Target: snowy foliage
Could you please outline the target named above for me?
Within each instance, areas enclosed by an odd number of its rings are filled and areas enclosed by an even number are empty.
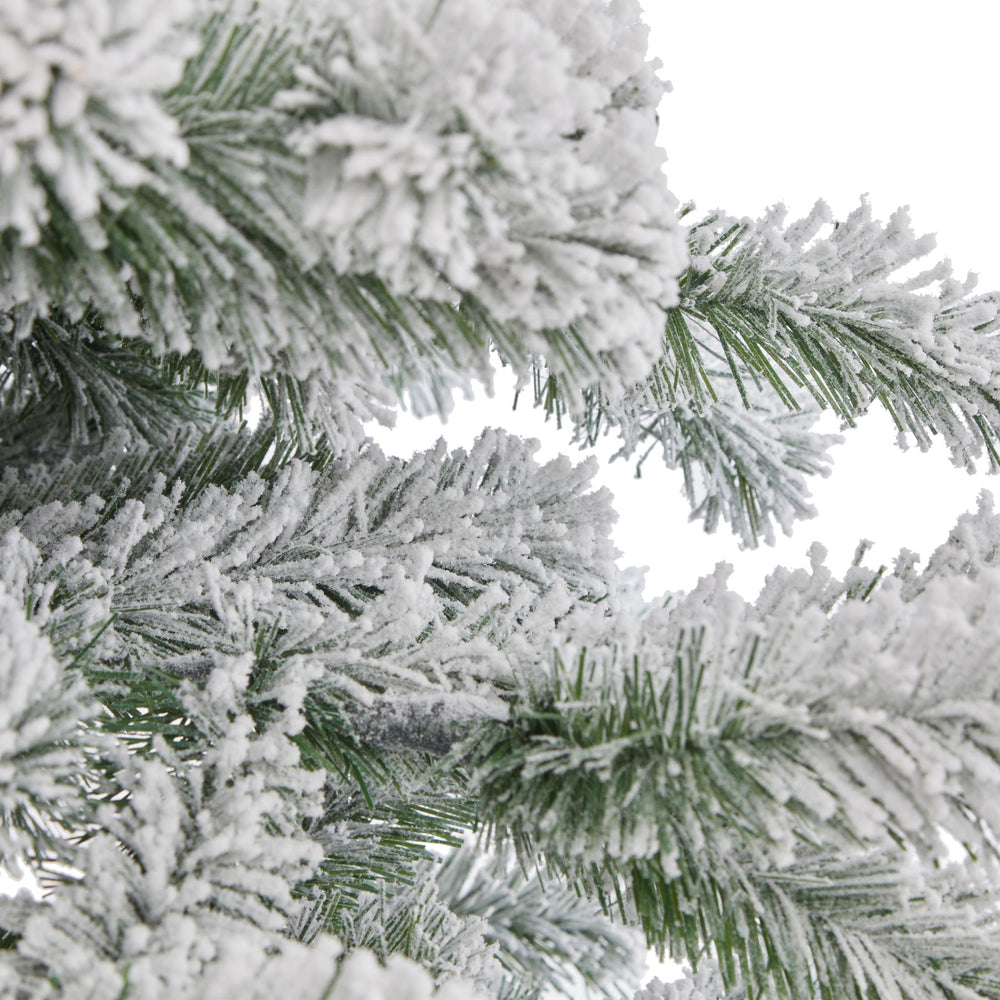
[[[914,859],[937,864],[958,841],[974,856],[994,857],[1000,763],[1000,700],[995,659],[996,555],[1000,521],[986,497],[978,515],[966,519],[920,575],[905,553],[889,577],[856,565],[839,581],[824,567],[817,547],[812,570],[775,571],[754,605],[727,590],[725,566],[690,592],[636,619],[620,616],[605,645],[562,652],[556,686],[516,715],[512,727],[474,749],[496,837],[526,838],[574,875],[608,892],[615,882],[649,935],[696,960],[702,947],[683,914],[696,913],[718,943],[735,933],[752,942],[754,921],[769,929],[759,941],[718,955],[731,985],[740,978],[779,989],[790,971],[808,960],[813,982],[832,983],[835,972],[807,941],[833,919],[851,930],[836,930],[833,953],[873,948],[910,986],[900,996],[949,996],[922,982],[913,966],[937,969],[968,903],[942,904],[942,880],[923,871]],[[984,862],[983,884],[971,895],[985,922],[966,931],[974,956],[961,958],[959,976],[990,983],[996,975],[996,874]],[[848,871],[859,887],[891,893],[916,916],[928,908],[926,936],[897,938],[880,915],[887,902],[829,901],[804,888],[829,882],[832,894],[847,892]],[[882,977],[865,964],[852,972],[859,998],[872,985],[887,997]],[[757,948],[781,958],[782,975],[759,965]],[[913,855],[893,855],[905,843]]]
[[[595,402],[605,429],[617,425],[622,443],[614,458],[640,456],[636,466],[640,468],[655,448],[667,467],[684,473],[684,493],[691,508],[691,520],[702,519],[706,531],[713,532],[724,520],[745,546],[755,546],[762,540],[773,545],[776,526],[790,536],[795,521],[816,514],[809,498],[808,475],[828,475],[832,462],[828,449],[842,440],[839,436],[813,431],[819,408],[810,405],[791,413],[769,384],[739,386],[728,369],[707,366],[715,399],[700,404],[690,400],[665,408],[652,391],[635,390],[616,402]],[[586,428],[592,414],[585,411],[576,422],[576,441],[594,443]]]
[[[211,671],[215,649],[235,657],[254,650],[262,631],[281,623],[271,654],[281,661],[302,651],[322,673],[315,681],[336,698],[379,709],[358,722],[388,739],[415,708],[454,718],[506,714],[502,694],[514,688],[513,662],[527,676],[541,668],[555,628],[598,630],[615,577],[607,493],[586,493],[591,470],[561,459],[540,468],[530,459],[534,446],[497,432],[485,432],[471,452],[448,454],[442,445],[405,463],[368,448],[361,456],[286,464],[271,477],[253,473],[225,487],[205,482],[205,445],[199,435],[189,442],[190,458],[185,464],[178,441],[171,460],[182,467],[173,478],[152,474],[123,485],[113,446],[105,460],[99,495],[26,509],[35,496],[54,493],[50,478],[7,472],[0,502],[11,509],[0,518],[12,546],[41,553],[22,572],[40,618],[61,630],[69,613],[79,630],[115,619],[91,654],[110,666],[127,658],[183,676]],[[73,598],[51,607],[54,572]],[[81,470],[72,465],[56,469],[57,478],[80,483]],[[148,469],[151,456],[138,455],[134,466]]]
[[[904,433],[909,432],[925,448],[933,433],[942,433],[957,465],[970,467],[986,448],[992,457],[998,398],[996,388],[1000,357],[995,336],[1000,302],[996,294],[972,295],[976,280],[971,274],[963,283],[954,278],[947,259],[931,265],[910,278],[909,274],[935,247],[933,236],[916,237],[905,210],[899,209],[886,224],[873,220],[870,205],[865,201],[846,218],[835,222],[825,204],[819,201],[808,217],[786,226],[784,206],[778,206],[755,223],[713,213],[691,229],[692,261],[688,280],[694,315],[739,358],[734,375],[746,364],[749,345],[740,334],[737,304],[745,301],[764,314],[763,342],[756,347],[776,372],[775,384],[788,393],[797,379],[817,401],[850,420],[879,396]],[[810,352],[821,361],[808,361]]]
[[[517,765],[526,780],[552,782],[549,795],[527,796],[513,785],[504,793],[520,822],[528,815],[562,856],[587,859],[647,857],[654,846],[665,871],[676,871],[680,855],[718,843],[720,851],[744,836],[762,862],[788,864],[801,844],[838,841],[844,846],[891,836],[943,854],[942,830],[976,850],[986,850],[999,818],[995,815],[1000,696],[992,657],[998,641],[987,610],[997,601],[997,570],[983,560],[971,574],[948,572],[939,553],[924,574],[914,575],[907,559],[885,580],[857,565],[840,581],[823,567],[818,549],[812,571],[775,571],[754,605],[726,589],[724,567],[692,591],[635,621],[618,621],[621,639],[608,645],[566,652],[556,695],[566,704],[566,732],[547,736]],[[689,773],[706,752],[719,755],[718,785],[708,799],[697,798],[680,808],[688,788],[704,796],[709,786]],[[606,788],[600,826],[574,811],[581,781]],[[977,520],[964,523],[972,546],[1000,530],[987,500]],[[657,733],[620,715],[623,700],[640,719],[656,719]],[[668,787],[676,811],[664,816],[656,805]],[[631,808],[621,811],[619,795],[626,774]],[[953,559],[955,542],[942,550]]]
[[[1000,519],[987,495],[924,566],[904,551],[891,572],[856,563],[838,580],[814,548],[811,570],[776,570],[754,603],[728,591],[724,566],[689,593],[643,602],[637,574],[615,565],[610,495],[590,489],[594,463],[534,462],[535,444],[488,429],[467,452],[439,445],[407,460],[388,458],[365,438],[364,420],[392,421],[394,404],[447,414],[453,391],[489,381],[497,356],[585,446],[610,429],[641,463],[652,450],[682,471],[693,514],[754,544],[810,512],[805,476],[828,471],[831,437],[811,430],[823,407],[850,425],[877,399],[922,447],[942,432],[958,465],[1000,464],[998,299],[954,280],[946,263],[906,277],[931,248],[899,212],[883,227],[864,205],[840,223],[821,204],[803,221],[678,217],[655,140],[660,83],[634,0],[372,0],[72,0],[0,0],[0,866],[34,872],[47,894],[0,901],[0,992],[17,1000],[265,999],[537,1000],[581,986],[607,998],[635,993],[644,945],[688,963],[685,979],[640,989],[636,1000],[985,1000],[1000,997]]]
[[[117,996],[128,984],[129,996],[158,997],[167,991],[185,996],[203,995],[209,984],[225,984],[221,996],[233,996],[250,986],[261,997],[253,980],[262,973],[274,986],[295,967],[294,979],[305,987],[302,996],[318,995],[331,978],[336,951],[322,944],[310,955],[269,928],[252,919],[262,909],[256,897],[279,887],[287,891],[287,880],[273,877],[262,853],[279,840],[264,837],[251,815],[241,816],[238,808],[253,805],[253,792],[208,803],[184,802],[183,783],[161,763],[130,763],[118,777],[129,796],[125,808],[105,807],[96,817],[105,829],[87,842],[76,861],[86,874],[79,882],[62,887],[51,903],[38,903],[23,927],[18,949],[28,968],[40,967],[66,987],[54,996]]]
[[[641,939],[634,930],[615,924],[592,901],[543,877],[525,875],[508,851],[497,856],[483,855],[472,841],[451,855],[435,874],[439,892],[456,914],[479,916],[486,924],[485,936],[497,941],[499,960],[513,981],[527,977],[551,978],[556,987],[569,993],[577,980],[611,993],[633,987],[641,962]],[[547,942],[543,953],[530,943],[539,941]]]
[[[62,851],[65,829],[84,814],[85,806],[81,778],[88,768],[85,747],[95,739],[86,735],[84,726],[99,710],[81,677],[67,676],[50,643],[35,621],[25,617],[25,594],[17,585],[17,565],[8,538],[0,539],[0,864],[16,872],[24,855],[34,854],[39,843],[51,851]]]
[[[343,17],[315,72],[300,72],[300,89],[285,100],[308,111],[308,122],[292,138],[293,147],[308,160],[304,222],[324,234],[326,251],[339,272],[375,272],[395,293],[447,300],[457,292],[474,295],[494,317],[525,334],[575,323],[591,350],[625,355],[622,372],[640,378],[658,352],[663,307],[677,302],[677,276],[686,261],[686,249],[655,153],[655,110],[661,90],[645,57],[646,39],[637,4],[626,0],[505,4],[412,0],[406,3],[371,2]]]
[[[735,994],[725,992],[722,980],[714,963],[703,962],[696,973],[688,972],[683,978],[665,983],[658,978],[652,980],[636,993],[635,1000],[736,1000]]]
[[[662,307],[674,303],[688,250],[655,146],[656,105],[663,88],[645,57],[646,31],[634,2],[528,4],[502,9],[469,0],[368,4],[304,3],[290,19],[273,5],[149,4],[141,0],[47,3],[40,18],[13,0],[0,7],[0,37],[5,43],[3,194],[0,232],[8,231],[0,256],[7,309],[17,308],[17,338],[30,336],[31,320],[57,304],[75,321],[96,304],[117,334],[149,340],[158,350],[197,351],[208,368],[341,378],[347,387],[360,379],[375,394],[395,367],[411,381],[465,387],[470,374],[489,377],[488,337],[525,373],[537,353],[575,377],[640,378],[658,354]]]
[[[996,336],[1000,304],[997,294],[974,295],[975,277],[957,282],[946,259],[910,275],[935,246],[932,236],[916,237],[902,209],[885,224],[875,221],[866,201],[845,219],[836,221],[821,201],[805,219],[786,224],[786,211],[780,204],[756,221],[713,212],[689,226],[691,264],[682,279],[680,304],[666,311],[661,356],[645,377],[618,394],[598,387],[585,390],[581,402],[556,371],[536,369],[536,401],[573,419],[575,440],[586,447],[603,434],[614,433],[622,440],[616,457],[636,457],[639,468],[657,450],[669,468],[680,468],[692,513],[710,532],[724,519],[747,546],[773,540],[775,526],[788,533],[794,520],[811,515],[806,476],[828,472],[828,447],[838,439],[811,430],[821,410],[831,408],[849,427],[876,402],[887,408],[905,444],[910,435],[923,450],[941,433],[956,464],[972,470],[985,454],[990,469],[998,468],[1000,409]],[[681,210],[684,221],[691,219],[692,205]]]
[[[159,97],[180,80],[185,60],[197,43],[189,27],[192,6],[185,0],[159,3],[143,0],[3,0],[0,17],[0,231],[13,228],[21,244],[35,246],[63,214],[68,217],[91,243],[99,247],[105,238],[95,221],[103,203],[115,208],[114,188],[133,188],[150,179],[142,161],[155,157],[183,168],[189,155],[175,120],[165,111]]]
[[[122,756],[112,784],[117,791],[92,814],[100,829],[69,856],[84,876],[61,887],[53,901],[12,908],[0,920],[19,935],[17,964],[4,972],[30,996],[90,997],[127,995],[152,999],[164,995],[229,997],[287,995],[304,998],[366,994],[405,976],[415,993],[430,997],[434,980],[420,967],[399,958],[383,971],[372,956],[356,950],[338,970],[339,942],[326,935],[314,936],[307,947],[283,934],[300,909],[289,890],[313,871],[323,856],[320,844],[303,835],[301,820],[320,811],[325,772],[303,769],[296,746],[287,738],[303,729],[302,704],[314,673],[296,661],[250,692],[250,657],[216,663],[203,687],[185,683],[180,696],[190,720],[207,740],[209,748],[190,762],[159,740],[152,741],[157,760]],[[255,703],[280,707],[263,728],[251,713]],[[472,987],[454,986],[455,996],[473,996]],[[44,984],[63,986],[50,992]]]

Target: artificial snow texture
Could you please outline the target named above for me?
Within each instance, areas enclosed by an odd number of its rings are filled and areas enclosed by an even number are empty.
[[[304,222],[325,235],[327,252],[338,271],[377,273],[395,293],[444,299],[458,292],[474,294],[497,319],[529,331],[578,324],[592,350],[633,355],[625,366],[638,378],[658,352],[663,307],[678,302],[677,276],[686,262],[686,249],[656,151],[656,106],[662,89],[645,57],[646,35],[637,3],[615,1],[524,3],[500,6],[485,2],[407,0],[404,4],[376,2],[345,11],[323,62],[300,76],[301,96],[288,96],[318,117],[324,104],[339,112],[303,127],[291,140],[308,165]]]
[[[80,231],[101,242],[100,229],[87,227],[115,187],[132,188],[150,178],[142,162],[157,157],[183,168],[189,153],[173,118],[164,109],[158,96],[178,82],[186,58],[197,43],[189,23],[194,8],[185,0],[161,3],[150,0],[2,0],[0,12],[0,231],[11,227],[25,245],[36,245],[56,214],[64,212],[83,227]]]

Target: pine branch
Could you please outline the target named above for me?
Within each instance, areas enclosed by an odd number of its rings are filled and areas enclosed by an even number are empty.
[[[484,937],[485,923],[479,918],[456,914],[440,896],[434,872],[439,863],[427,862],[417,868],[411,885],[380,885],[375,892],[363,894],[348,907],[340,906],[340,890],[322,900],[319,915],[328,914],[324,924],[350,949],[367,948],[385,962],[394,956],[404,956],[418,963],[438,982],[458,977],[499,988],[502,980],[502,970],[496,960],[495,950]]]
[[[181,51],[191,58],[164,61],[157,73],[122,80],[121,94],[108,95],[104,72],[95,72],[78,94],[80,122],[70,125],[27,94],[23,109],[81,157],[87,190],[77,190],[72,176],[52,176],[50,163],[33,144],[19,144],[31,220],[12,219],[0,252],[0,267],[20,311],[43,316],[55,304],[73,320],[96,308],[115,336],[139,337],[160,353],[197,354],[210,371],[304,380],[314,375],[383,394],[385,379],[411,395],[414,405],[448,411],[452,389],[490,376],[489,343],[524,372],[540,350],[568,378],[580,384],[642,371],[635,361],[656,341],[657,301],[673,302],[684,251],[653,147],[654,104],[660,89],[644,56],[644,36],[627,11],[599,11],[606,28],[620,35],[619,57],[611,62],[554,32],[540,13],[495,11],[479,24],[480,9],[448,5],[427,31],[476,39],[488,62],[510,32],[532,21],[533,48],[522,53],[526,68],[560,65],[562,74],[542,74],[533,101],[509,100],[520,76],[469,81],[496,91],[501,114],[486,118],[455,102],[454,73],[469,75],[468,62],[445,68],[409,9],[386,3],[373,9],[374,21],[331,14],[279,23],[265,12],[210,13],[190,25],[160,18],[144,33],[131,22],[114,43],[124,51]],[[418,164],[394,187],[394,137],[412,134],[429,148],[457,144],[468,152],[428,198]],[[351,63],[373,32],[383,48],[415,36],[408,55],[424,60],[428,73],[379,75]],[[334,224],[336,192],[350,190],[349,205],[373,208],[358,225]],[[49,76],[53,93],[63,68],[51,53],[14,34]],[[518,174],[536,161],[551,190],[536,200]],[[408,243],[392,236],[414,209],[423,221]],[[382,225],[369,195],[386,186],[391,217]],[[461,238],[441,242],[442,211],[453,213]],[[130,101],[146,110],[150,121],[135,129]],[[365,146],[364,130],[387,139],[389,147]],[[93,52],[110,44],[95,21]],[[610,172],[604,153],[609,142],[620,151]],[[329,187],[341,166],[351,175]],[[401,253],[403,272],[390,264]]]
[[[898,275],[933,249],[931,238],[915,239],[904,211],[897,212],[885,226],[873,221],[867,202],[841,222],[833,222],[825,205],[819,202],[809,217],[786,227],[780,206],[755,223],[712,213],[689,230],[690,266],[681,280],[681,303],[666,310],[660,356],[646,377],[620,395],[589,387],[579,397],[554,374],[535,366],[535,403],[558,417],[571,416],[575,441],[590,446],[601,434],[616,433],[622,441],[617,457],[639,455],[638,466],[657,445],[669,468],[681,467],[694,516],[704,518],[706,530],[713,531],[721,515],[747,545],[773,539],[772,519],[787,532],[793,519],[812,514],[803,474],[825,473],[830,438],[807,431],[819,408],[830,409],[850,426],[876,401],[885,407],[902,434],[912,434],[920,448],[928,448],[935,434],[942,434],[956,464],[972,470],[985,451],[990,470],[997,469],[1000,400],[995,391],[1000,361],[993,335],[999,323],[996,295],[972,296],[973,280],[955,282],[946,261],[910,279]]]
[[[795,400],[800,386],[850,423],[875,400],[882,401],[899,426],[924,444],[929,434],[944,432],[957,463],[966,465],[996,438],[997,400],[991,389],[998,362],[991,332],[997,327],[996,297],[970,295],[974,278],[962,284],[952,279],[947,261],[906,280],[898,272],[931,252],[933,238],[915,238],[904,210],[897,212],[885,227],[873,221],[867,202],[841,222],[834,222],[821,201],[808,217],[783,229],[784,210],[780,206],[755,224],[714,214],[691,228],[692,266],[685,280],[683,308],[717,338],[738,377],[740,367],[768,379],[778,394]],[[828,236],[820,234],[824,226],[833,224]]]
[[[119,754],[101,805],[93,797],[90,835],[71,855],[72,864],[85,875],[64,885],[53,903],[1,908],[0,922],[12,936],[16,951],[0,968],[3,986],[19,996],[47,996],[47,987],[79,989],[90,995],[153,994],[165,988],[193,997],[192,988],[220,996],[235,988],[248,997],[273,994],[284,980],[301,998],[350,997],[362,986],[402,975],[430,996],[434,985],[427,971],[393,953],[382,970],[372,953],[358,946],[338,964],[342,948],[336,940],[314,929],[306,946],[284,932],[302,930],[303,916],[290,891],[300,877],[314,874],[322,849],[303,831],[304,820],[313,819],[320,831],[326,818],[315,808],[326,777],[304,768],[289,737],[302,730],[305,693],[317,670],[301,661],[269,667],[246,658],[220,660],[204,683],[182,682],[177,693],[204,742],[198,758],[185,760],[161,739],[153,739],[152,755]],[[452,995],[473,997],[472,983],[455,979]],[[457,955],[474,975],[481,971],[460,947]],[[345,928],[352,922],[350,910],[337,914]],[[427,961],[426,948],[414,952]]]
[[[578,980],[606,996],[618,996],[631,990],[641,951],[634,932],[611,922],[590,899],[586,899],[554,877],[546,878],[537,874],[527,875],[508,856],[486,857],[468,844],[445,859],[436,875],[439,891],[455,914],[476,916],[485,921],[484,937],[498,945],[498,960],[517,981],[535,983],[538,988],[570,993]]]
[[[0,571],[0,701],[3,707],[0,717],[0,865],[9,872],[19,873],[24,861],[31,865],[68,859],[72,834],[86,824],[90,805],[88,798],[94,778],[93,758],[103,745],[95,724],[101,710],[77,671],[64,670],[49,639],[24,610],[21,597],[9,580],[6,565]]]
[[[666,466],[683,472],[683,491],[691,507],[691,520],[702,519],[706,533],[715,531],[721,519],[728,523],[743,545],[754,548],[762,539],[773,545],[775,524],[790,535],[794,520],[814,516],[816,510],[809,501],[808,476],[830,474],[829,447],[841,439],[835,435],[819,434],[810,429],[818,414],[815,410],[790,410],[765,386],[737,385],[726,370],[713,369],[710,375],[714,399],[700,405],[686,403],[665,407],[661,400],[639,391],[615,403],[598,390],[585,394],[585,410],[575,418],[574,440],[582,447],[595,444],[599,435],[617,428],[622,444],[614,459],[636,456],[636,476],[652,453],[658,450]]]
[[[809,430],[818,407],[852,423],[877,399],[922,446],[943,432],[958,465],[1000,464],[998,296],[975,297],[942,265],[910,280],[898,275],[930,249],[900,213],[881,228],[865,206],[828,232],[825,208],[788,228],[777,211],[755,224],[714,214],[682,236],[653,141],[658,82],[635,4],[622,2],[278,5],[51,0],[33,21],[0,0],[0,287],[0,863],[50,871],[52,901],[0,904],[0,993],[18,998],[268,996],[339,1000],[404,990],[416,1000],[536,999],[578,975],[607,994],[624,987],[632,940],[607,914],[640,924],[653,944],[702,967],[663,997],[705,992],[799,1000],[1000,1000],[998,839],[1000,522],[985,499],[920,574],[905,554],[891,574],[856,566],[835,581],[815,557],[812,572],[777,572],[752,607],[726,591],[721,574],[659,608],[641,609],[614,565],[607,495],[588,492],[589,470],[532,463],[530,446],[490,431],[467,453],[437,448],[402,463],[366,445],[362,423],[402,400],[416,412],[447,412],[453,391],[489,377],[493,349],[587,442],[613,429],[626,456],[660,448],[709,528],[726,517],[749,545],[809,513],[805,475],[826,471],[828,439]],[[960,868],[940,870],[951,837],[966,851]],[[259,402],[265,413],[257,431],[235,426]]]
[[[99,826],[72,859],[85,876],[61,888],[50,903],[39,903],[22,915],[16,956],[2,971],[18,973],[27,997],[47,995],[45,983],[97,996],[148,995],[155,987],[186,991],[190,982],[216,994],[240,983],[245,991],[292,976],[304,996],[318,996],[331,979],[339,946],[325,938],[308,950],[280,934],[288,889],[287,878],[297,867],[315,860],[309,842],[279,832],[265,821],[281,819],[276,790],[237,772],[229,782],[211,783],[212,765],[207,761],[204,784],[198,768],[168,767],[159,761],[133,760],[119,764],[117,802],[104,804],[94,816]],[[232,763],[235,743],[226,748]]]
[[[746,988],[748,995],[831,1000],[842,997],[884,1000],[966,1000],[997,996],[997,914],[995,880],[986,879],[982,885],[968,884],[963,873],[951,871],[925,879],[902,852],[878,855],[811,857],[781,869],[762,870],[738,855],[716,856],[709,867],[699,866],[696,877],[665,884],[655,865],[638,860],[627,867],[637,905],[658,916],[670,949],[700,963],[704,939],[714,941],[720,970],[728,992]]]
[[[36,319],[29,333],[22,335],[13,321],[0,338],[0,455],[6,464],[22,465],[43,460],[55,462],[69,454],[79,454],[117,432],[154,445],[164,445],[179,428],[191,423],[207,429],[210,411],[201,397],[197,379],[185,372],[177,359],[157,359],[146,345],[110,337],[97,316],[87,316],[75,323],[64,322],[60,316],[52,315]]]
[[[558,659],[552,686],[523,692],[510,723],[476,733],[466,745],[475,784],[481,789],[481,814],[496,839],[513,841],[527,860],[540,850],[549,861],[640,920],[651,942],[695,961],[707,942],[715,942],[727,984],[765,984],[778,967],[792,977],[778,995],[804,996],[803,962],[821,963],[819,938],[775,944],[765,937],[782,922],[787,893],[771,887],[769,874],[821,854],[908,844],[930,866],[946,852],[942,829],[966,845],[970,856],[995,854],[997,746],[1000,721],[993,657],[998,639],[988,621],[1000,578],[995,564],[1000,521],[986,505],[919,577],[905,559],[889,577],[856,566],[839,582],[823,569],[817,552],[813,572],[776,572],[753,607],[724,589],[724,573],[704,581],[689,595],[633,624],[620,620],[618,646],[581,650],[574,659]],[[835,993],[840,957],[825,970],[808,966]],[[908,986],[900,996],[951,996],[926,986]],[[995,898],[984,887],[983,906],[995,913]],[[747,899],[745,913],[732,911],[736,898]],[[924,963],[934,983],[937,958]],[[959,925],[949,922],[947,933],[961,936]],[[997,973],[987,961],[984,983]]]
[[[59,632],[67,621],[113,622],[100,641],[95,665],[115,670],[129,657],[134,666],[185,675],[217,654],[236,655],[256,650],[261,633],[277,630],[273,650],[280,660],[303,655],[325,666],[322,697],[354,705],[351,723],[366,741],[392,746],[413,712],[440,721],[437,737],[427,728],[421,739],[452,741],[463,717],[506,712],[504,694],[513,687],[513,664],[529,672],[557,625],[598,628],[616,572],[607,536],[606,495],[586,493],[589,472],[561,460],[539,469],[530,458],[531,449],[500,434],[486,434],[469,453],[446,454],[442,445],[403,464],[371,449],[356,457],[315,456],[310,466],[263,429],[258,432],[185,433],[166,449],[110,443],[103,455],[49,470],[7,471],[0,500],[9,545],[24,546],[22,590],[39,601],[34,611]]]

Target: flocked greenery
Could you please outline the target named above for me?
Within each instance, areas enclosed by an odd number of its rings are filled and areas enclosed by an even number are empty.
[[[488,429],[467,452],[440,445],[406,460],[385,457],[365,435],[365,421],[439,412],[504,363],[585,450],[606,432],[619,437],[621,457],[678,467],[693,515],[753,546],[809,515],[808,476],[829,471],[829,438],[810,429],[823,408],[851,426],[875,404],[921,445],[942,434],[958,466],[1000,468],[1000,297],[954,279],[945,263],[915,269],[934,247],[899,213],[883,226],[865,204],[839,221],[823,205],[791,225],[777,208],[756,222],[677,206],[661,172],[654,113],[662,92],[633,0],[372,0],[170,0],[0,0],[0,865],[41,885],[0,905],[0,992],[14,998],[534,998],[578,992],[650,1000],[969,1000],[1000,997],[1000,615],[1000,519],[985,496],[923,567],[907,552],[888,570],[857,560],[838,578],[815,547],[811,570],[776,570],[753,604],[730,592],[722,569],[689,592],[647,601],[610,544],[611,497],[590,487],[593,464],[535,463],[531,443]],[[647,947],[684,963],[682,979],[639,986]]]

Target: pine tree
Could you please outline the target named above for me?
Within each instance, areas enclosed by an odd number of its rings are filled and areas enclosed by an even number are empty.
[[[915,272],[934,247],[899,212],[883,226],[865,204],[840,221],[823,206],[790,225],[776,208],[757,221],[681,208],[666,187],[655,137],[661,91],[635,0],[0,0],[0,866],[33,872],[43,888],[0,904],[0,989],[16,1000],[199,998],[533,998],[578,992],[643,999],[948,1000],[1000,997],[1000,519],[987,495],[924,565],[904,551],[891,569],[867,567],[864,549],[838,578],[815,546],[811,570],[775,570],[753,604],[729,591],[723,567],[690,592],[644,601],[637,576],[616,566],[609,494],[590,487],[594,463],[534,462],[534,443],[488,429],[467,452],[439,446],[405,461],[383,455],[365,435],[367,420],[392,421],[396,407],[438,414],[503,363],[584,449],[609,432],[639,464],[654,453],[682,472],[693,515],[756,546],[810,513],[807,476],[828,471],[830,438],[811,429],[824,408],[851,426],[876,402],[922,447],[941,433],[959,466],[1000,468],[1000,295],[976,295],[942,263]],[[685,963],[686,979],[638,987],[647,947]]]

